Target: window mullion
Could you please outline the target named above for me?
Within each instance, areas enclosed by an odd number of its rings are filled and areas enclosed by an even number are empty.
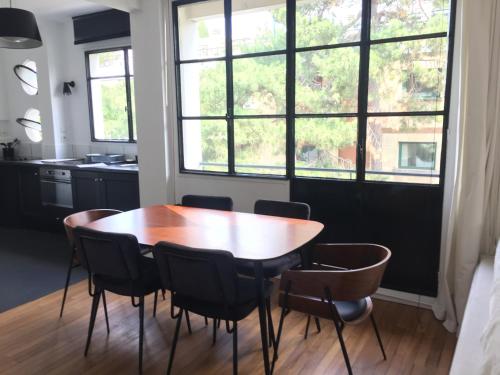
[[[368,97],[369,73],[370,36],[371,0],[363,0],[362,9],[361,38],[359,75],[358,98],[358,142],[356,163],[357,167],[356,177],[357,181],[365,181],[365,175],[366,141],[367,119]]]
[[[131,93],[130,80],[129,63],[128,58],[128,49],[124,47],[123,51],[124,55],[125,67],[125,77],[126,92],[127,112],[128,124],[129,142],[134,142],[133,126],[132,105]]]
[[[286,175],[288,179],[295,175],[295,84],[296,68],[295,70],[296,60],[295,52],[296,36],[295,26],[296,20],[296,0],[287,0],[287,43],[286,48],[287,52],[286,59],[286,113],[287,117],[286,126]]]
[[[224,0],[225,31],[226,64],[226,79],[227,101],[227,111],[226,115],[227,125],[228,159],[228,172],[231,176],[235,174],[235,160],[234,137],[234,105],[233,82],[233,67],[232,44],[232,0]]]

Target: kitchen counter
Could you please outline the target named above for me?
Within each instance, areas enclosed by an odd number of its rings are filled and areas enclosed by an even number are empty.
[[[106,165],[98,164],[96,166],[92,166],[92,164],[82,164],[83,168],[78,165],[69,164],[64,162],[42,162],[42,160],[20,160],[12,161],[0,160],[0,165],[10,165],[27,166],[50,167],[63,169],[84,171],[93,172],[106,172],[121,173],[138,174],[139,169],[137,164]]]

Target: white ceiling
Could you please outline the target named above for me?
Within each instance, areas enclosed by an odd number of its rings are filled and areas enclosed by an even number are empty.
[[[12,7],[30,10],[38,16],[54,18],[55,19],[60,18],[71,17],[90,13],[108,9],[107,7],[93,3],[93,2],[82,0],[12,0]],[[0,0],[0,6],[9,6],[9,0]]]

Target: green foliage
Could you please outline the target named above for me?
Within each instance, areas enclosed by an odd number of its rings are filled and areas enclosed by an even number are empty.
[[[375,44],[370,47],[370,74],[368,104],[370,112],[443,110],[447,38],[434,38],[407,42]],[[348,47],[296,53],[296,100],[295,109],[297,114],[354,113],[358,112],[358,92],[360,47]],[[234,111],[235,115],[281,115],[286,113],[286,59],[284,54],[271,56],[233,59]],[[296,119],[295,138],[295,154],[297,167],[343,169],[355,169],[356,162],[354,156],[344,157],[357,143],[357,117]],[[360,41],[361,29],[361,0],[313,0],[298,2],[296,18],[296,47],[310,47]],[[371,39],[377,39],[448,31],[448,3],[443,0],[376,0],[372,2]],[[237,165],[280,166],[282,170],[263,168],[239,168],[240,172],[284,174],[286,144],[284,119],[235,120],[235,156]],[[199,78],[200,116],[224,116],[227,111],[225,62],[204,64]],[[233,49],[237,54],[283,50],[286,45],[286,9],[279,7],[269,10],[273,19],[272,31],[265,30],[252,38],[233,42]],[[202,161],[209,163],[227,163],[227,131],[220,121],[202,121]],[[209,33],[204,22],[198,24],[199,38],[207,37]],[[353,173],[328,172],[328,177],[353,178]],[[411,129],[416,126],[401,119],[401,128]],[[326,172],[304,172],[299,175],[324,176]]]
[[[126,111],[127,101],[126,103],[125,83],[125,79],[116,79],[103,81],[101,85],[102,106],[104,129],[104,139],[124,139],[128,140],[128,115]]]

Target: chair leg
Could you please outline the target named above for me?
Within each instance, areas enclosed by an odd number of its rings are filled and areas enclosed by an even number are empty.
[[[175,331],[171,350],[170,355],[168,367],[167,371],[167,375],[169,375],[171,372],[174,357],[180,329],[181,323],[182,321],[183,311],[182,308],[178,316]]]
[[[107,304],[105,296],[105,292],[103,290],[102,292],[103,305],[104,311],[106,324],[108,336],[110,332],[109,320],[108,315]]]
[[[158,296],[158,290],[156,290],[154,294],[154,300],[153,313],[153,317],[156,317],[157,308]]]
[[[377,339],[384,359],[385,360],[387,359],[386,355],[381,338],[379,332],[376,323],[375,319],[372,312],[370,315],[370,317],[371,321],[376,334]]]
[[[233,375],[237,375],[238,371],[238,336],[237,325],[237,321],[233,321]]]
[[[344,358],[345,362],[349,375],[352,375],[352,371],[351,366],[346,347],[344,342],[342,333],[342,329],[338,323],[334,321],[334,323],[338,337],[340,343]]]
[[[268,317],[268,321],[269,339],[269,347],[273,347],[275,343],[275,335],[272,317],[271,309],[270,298],[267,298],[266,303],[266,309]]]
[[[213,345],[215,345],[217,337],[217,319],[214,318],[213,321],[213,342],[212,340]]]
[[[315,317],[315,321],[317,329],[318,334],[319,333],[321,332],[321,328],[319,318]]]
[[[185,310],[185,314],[187,326],[189,334],[192,334],[192,331],[190,321],[189,314],[187,310]]]
[[[277,336],[275,342],[274,350],[271,367],[271,374],[273,373],[276,360],[278,359],[278,353],[279,345],[282,333],[284,322],[284,320],[287,314],[287,310],[283,307],[282,309],[279,323],[278,328]]]
[[[65,285],[60,313],[60,318],[62,317],[66,299],[68,290],[73,267],[73,263],[75,250],[73,249],[71,253],[70,261],[69,263]]]
[[[307,339],[308,335],[309,327],[310,325],[311,315],[308,315],[306,326],[304,337],[304,339]]]
[[[101,292],[100,290],[96,290],[94,293],[91,310],[91,314],[89,324],[88,335],[85,349],[84,354],[84,356],[87,356],[88,351],[90,344],[93,331],[95,323],[97,311],[99,303]]]
[[[143,351],[144,326],[144,296],[139,297],[139,374],[142,374]]]
[[[206,316],[204,318],[205,322],[206,327],[208,324],[208,319]]]

